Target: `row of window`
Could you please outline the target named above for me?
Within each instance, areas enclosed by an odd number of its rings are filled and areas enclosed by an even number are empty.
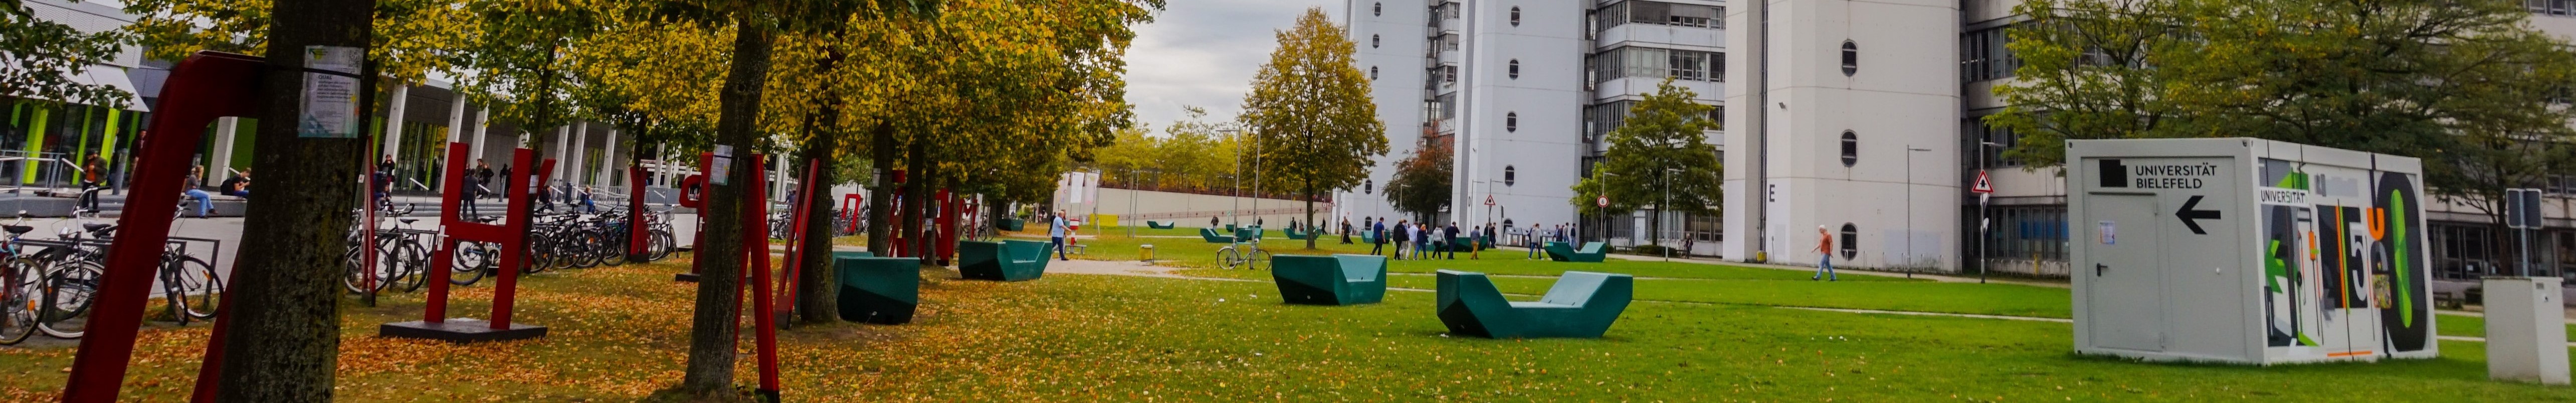
[[[1586,106],[1583,111],[1583,141],[1588,142],[1598,141],[1608,132],[1624,124],[1625,119],[1637,102],[1633,100],[1621,100]],[[1707,119],[1723,127],[1725,106],[1712,106],[1708,113]]]
[[[2532,12],[2546,15],[2569,16],[2576,16],[2576,0],[2523,0],[2524,6]]]
[[[1616,26],[1628,24],[1646,24],[1723,29],[1724,7],[1707,5],[1667,3],[1663,2],[1630,0],[1617,2],[1592,11],[1591,29],[1596,33]]]
[[[1623,46],[1586,56],[1587,75],[1590,82],[1599,83],[1621,78],[1633,77],[1656,78],[1672,77],[1678,80],[1697,81],[1723,81],[1724,69],[1724,53],[1703,51],[1654,48],[1647,47]]]
[[[1974,82],[2013,77],[2021,62],[2006,46],[2010,38],[2005,34],[2010,26],[1999,26],[1969,32],[1963,35],[1961,41],[1963,82]]]

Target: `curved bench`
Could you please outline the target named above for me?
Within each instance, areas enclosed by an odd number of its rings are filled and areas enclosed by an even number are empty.
[[[1022,231],[1025,227],[1025,220],[1017,218],[999,218],[994,220],[993,224],[997,229],[1005,231]]]
[[[1567,271],[1539,302],[1518,302],[1506,300],[1485,274],[1440,269],[1437,273],[1437,315],[1452,333],[1491,338],[1536,338],[1553,337],[1600,338],[1628,305],[1633,293],[1633,278],[1625,274]]]
[[[870,252],[834,252],[834,267],[840,283],[836,300],[841,318],[846,321],[892,325],[908,323],[913,317],[919,302],[920,260],[915,258],[874,257]]]
[[[1202,228],[1200,234],[1205,242],[1212,243],[1225,243],[1229,244],[1234,243],[1236,239],[1232,236],[1220,235],[1212,228]]]
[[[1556,261],[1575,262],[1591,262],[1596,263],[1603,262],[1606,258],[1606,245],[1601,242],[1587,242],[1580,249],[1576,249],[1563,242],[1549,242],[1543,247],[1549,258]]]
[[[1172,229],[1176,227],[1175,223],[1152,221],[1147,221],[1147,226],[1152,229]]]
[[[1372,304],[1380,302],[1386,290],[1387,261],[1384,257],[1368,255],[1337,254],[1329,256],[1291,255],[1274,255],[1272,259],[1274,280],[1284,300],[1291,304],[1338,305]]]
[[[1001,281],[1028,281],[1041,277],[1050,257],[1047,242],[1006,240],[998,242],[976,241],[963,241],[958,243],[959,269],[962,276],[967,279]]]
[[[1247,240],[1259,239],[1266,235],[1266,230],[1258,226],[1252,226],[1235,230],[1234,237],[1239,240]]]

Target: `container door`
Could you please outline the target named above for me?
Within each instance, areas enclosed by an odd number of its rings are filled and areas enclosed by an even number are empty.
[[[2087,211],[2099,222],[2077,223],[2089,236],[2083,240],[2096,267],[2076,268],[2074,275],[2090,276],[2086,305],[2093,345],[2100,347],[2162,352],[2165,348],[2162,331],[2165,321],[2158,228],[2165,217],[2155,195],[2091,194]]]

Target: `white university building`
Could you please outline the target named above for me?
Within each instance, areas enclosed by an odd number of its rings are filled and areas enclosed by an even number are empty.
[[[1444,223],[1580,224],[1585,238],[1625,246],[1643,242],[1651,210],[1623,217],[1577,217],[1570,189],[1602,154],[1601,135],[1618,126],[1632,102],[1669,75],[1716,109],[1724,133],[1711,133],[1724,165],[1722,217],[1665,217],[1664,244],[1729,260],[1814,265],[1819,227],[1835,238],[1836,265],[1956,272],[1977,269],[2065,277],[2068,234],[2065,183],[2056,169],[2027,170],[1986,143],[2012,145],[2019,136],[1978,123],[2006,106],[1990,89],[2012,79],[2019,62],[2005,47],[2005,29],[2025,19],[2012,13],[2016,0],[1776,0],[1752,3],[1691,0],[1348,0],[1347,29],[1359,47],[1356,67],[1368,75],[1391,148],[1362,187],[1335,195],[1338,217],[1399,217],[1381,194],[1400,161],[1424,140],[1455,144],[1452,210],[1436,217]],[[2475,209],[2451,202],[2427,206],[2431,260],[2438,279],[2470,279],[2511,266],[2517,240]],[[2576,176],[2546,182],[2548,226],[2531,241],[2540,276],[2576,268]],[[2524,0],[2532,26],[2564,39],[2576,38],[2576,0]],[[1996,191],[1983,209],[1969,185],[1982,168],[1990,171]]]

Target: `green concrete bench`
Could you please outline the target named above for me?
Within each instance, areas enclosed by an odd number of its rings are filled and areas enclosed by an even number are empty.
[[[1025,227],[1025,220],[1016,218],[1000,218],[994,220],[994,226],[1000,230],[1011,231],[1022,231]]]
[[[1236,230],[1234,233],[1234,237],[1240,240],[1247,240],[1259,239],[1266,235],[1266,230],[1258,226],[1251,226]]]
[[[1212,243],[1226,243],[1230,244],[1235,242],[1236,238],[1232,236],[1219,235],[1213,228],[1202,228],[1200,234],[1205,242]]]
[[[841,318],[847,321],[892,325],[910,322],[919,304],[920,260],[916,258],[880,258],[866,252],[836,252],[834,264],[840,288],[836,299]]]
[[[1363,231],[1360,236],[1362,243],[1375,245],[1374,244],[1378,243],[1377,237],[1375,236],[1373,231]]]
[[[1175,223],[1151,221],[1147,221],[1147,226],[1152,229],[1172,229],[1176,227]]]
[[[1338,254],[1330,256],[1291,255],[1274,255],[1272,259],[1274,280],[1284,300],[1293,304],[1328,305],[1350,305],[1379,303],[1386,291],[1387,261],[1384,257],[1367,255]]]
[[[1630,303],[1633,292],[1633,279],[1630,275],[1573,271],[1566,272],[1540,300],[1535,302],[1507,301],[1484,273],[1439,270],[1436,274],[1437,315],[1452,333],[1491,338],[1536,338],[1553,337],[1600,338]]]
[[[1587,242],[1578,250],[1563,242],[1549,242],[1544,246],[1544,250],[1552,260],[1571,262],[1591,262],[1595,263],[1602,262],[1606,259],[1605,245],[1601,242]]]
[[[1465,236],[1449,237],[1446,248],[1453,251],[1464,252],[1492,249],[1494,245],[1487,242],[1482,242],[1479,238]]]
[[[1226,233],[1232,233],[1240,231],[1236,224],[1226,224],[1224,226]]]
[[[1284,229],[1283,234],[1288,238],[1294,240],[1301,240],[1306,239],[1306,233],[1293,228],[1288,229]]]
[[[1050,260],[1049,243],[1032,241],[1006,240],[1000,242],[966,241],[958,242],[959,270],[962,276],[968,279],[1002,281],[1025,281],[1039,278]]]

